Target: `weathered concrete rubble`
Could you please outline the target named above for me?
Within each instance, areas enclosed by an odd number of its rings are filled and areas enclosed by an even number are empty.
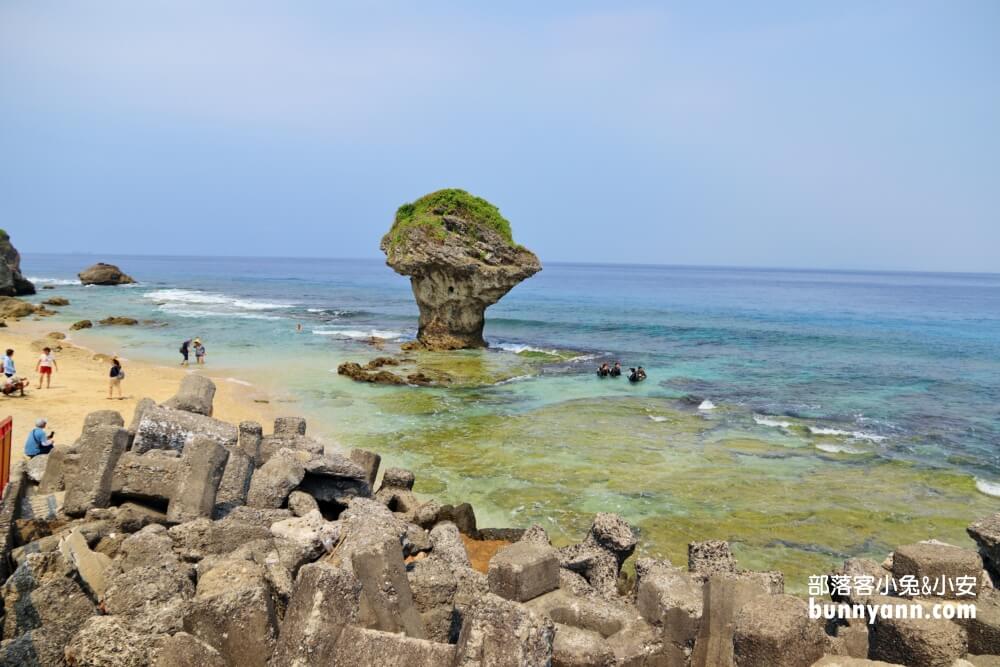
[[[563,666],[794,667],[851,665],[982,666],[1000,662],[1000,593],[993,589],[1000,515],[969,527],[983,552],[930,542],[897,547],[891,566],[893,575],[971,577],[978,593],[978,617],[954,621],[891,619],[829,623],[810,619],[805,601],[784,593],[781,573],[740,570],[726,541],[692,542],[686,569],[646,557],[636,560],[634,586],[621,571],[636,549],[636,532],[617,514],[598,514],[582,542],[556,549],[539,525],[523,531],[478,530],[471,507],[442,505],[414,494],[414,472],[389,467],[373,494],[380,458],[357,449],[348,457],[329,448],[317,451],[300,418],[279,418],[269,436],[252,422],[233,427],[194,412],[146,404],[135,418],[137,438],[131,443],[121,415],[107,410],[89,415],[77,445],[14,468],[0,507],[0,555],[5,574],[0,665],[296,666],[398,665],[402,667]],[[494,555],[486,573],[473,569],[464,544],[480,535],[519,537]],[[936,597],[837,597],[844,602],[930,605],[962,602],[955,593]],[[149,414],[186,425],[188,436],[158,439],[140,427]],[[851,558],[839,573],[873,576],[890,573],[876,562]],[[285,444],[263,459],[263,441]]]
[[[409,276],[420,314],[417,340],[424,348],[438,350],[486,347],[483,332],[486,308],[498,301],[516,285],[541,270],[541,264],[535,254],[511,241],[509,225],[491,204],[460,190],[444,190],[433,193],[400,208],[392,228],[381,241],[381,248],[387,257],[387,264],[401,275]]]

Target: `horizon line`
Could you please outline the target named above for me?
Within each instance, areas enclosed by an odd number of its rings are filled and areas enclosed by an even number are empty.
[[[972,276],[1000,276],[1000,271],[969,271],[947,270],[824,267],[723,264],[652,263],[644,262],[607,262],[580,260],[547,260],[548,264],[563,265],[648,268],[721,269],[758,271],[838,273],[910,274]],[[89,251],[50,252],[20,251],[22,258],[26,255],[97,257],[105,256],[131,258],[184,259],[259,259],[325,261],[385,261],[377,256],[349,257],[298,255],[185,254],[114,253],[97,253]]]

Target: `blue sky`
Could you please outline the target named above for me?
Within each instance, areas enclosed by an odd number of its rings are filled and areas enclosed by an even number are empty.
[[[462,187],[494,201],[512,222],[516,238],[547,260],[970,271],[1000,271],[1000,2],[662,3],[630,2],[241,2],[9,0],[0,4],[0,218],[22,251],[373,257],[398,205],[440,187]]]

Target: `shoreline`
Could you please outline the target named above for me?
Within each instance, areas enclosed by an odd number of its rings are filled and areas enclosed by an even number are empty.
[[[71,445],[81,431],[86,414],[94,411],[111,409],[120,412],[128,424],[139,400],[148,397],[159,403],[171,397],[182,378],[192,372],[205,375],[216,383],[215,416],[224,421],[236,423],[247,420],[269,424],[277,415],[272,403],[272,396],[255,383],[231,382],[209,370],[168,366],[121,355],[126,376],[122,384],[123,399],[107,399],[108,352],[92,348],[75,341],[67,323],[44,319],[10,321],[0,333],[5,348],[14,348],[17,374],[31,380],[25,396],[0,396],[0,418],[13,417],[11,452],[12,465],[24,459],[24,443],[37,418],[48,419],[47,430],[56,431],[56,447]],[[38,374],[34,367],[40,353],[32,344],[44,340],[52,345],[59,369],[53,374],[51,388],[38,389]],[[64,333],[67,339],[57,340],[46,337],[49,332]]]

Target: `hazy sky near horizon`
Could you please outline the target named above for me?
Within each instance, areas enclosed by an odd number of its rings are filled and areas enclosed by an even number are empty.
[[[341,2],[8,0],[0,4],[0,220],[22,252],[56,252],[373,257],[398,205],[441,187],[462,187],[495,202],[512,222],[516,238],[547,260],[1000,272],[1000,3],[992,1],[768,3],[562,2]]]

